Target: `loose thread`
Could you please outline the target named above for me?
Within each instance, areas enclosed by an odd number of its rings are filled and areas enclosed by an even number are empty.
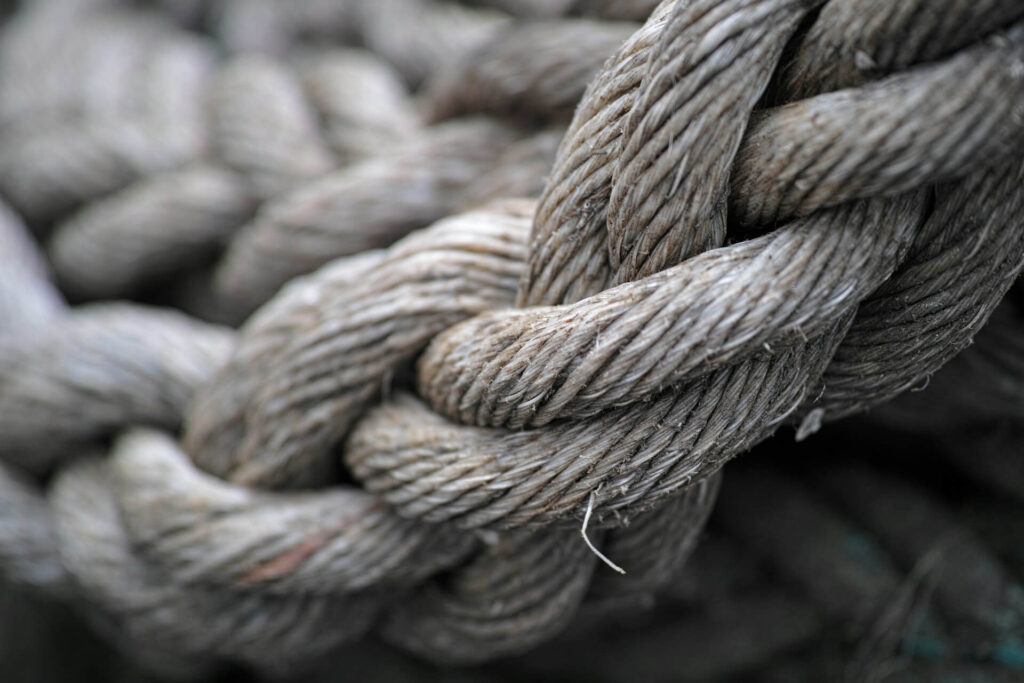
[[[625,575],[626,571],[622,568],[613,562],[599,550],[595,546],[588,537],[587,533],[587,529],[593,509],[595,495],[597,491],[592,491],[590,495],[581,530],[582,537],[589,549],[609,567],[620,574]]]

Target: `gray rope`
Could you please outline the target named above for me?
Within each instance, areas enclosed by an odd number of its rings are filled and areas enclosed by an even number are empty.
[[[336,487],[315,495],[261,493],[234,486],[196,471],[167,435],[141,431],[122,436],[112,451],[109,464],[115,486],[115,496],[123,512],[125,525],[137,549],[183,583],[219,585],[229,589],[286,595],[342,595],[381,585],[412,585],[464,559],[474,546],[473,538],[444,527],[426,526],[395,517],[376,498],[356,489]]]
[[[901,270],[862,303],[854,323],[837,350],[822,379],[822,388],[804,410],[819,410],[833,419],[872,407],[922,382],[968,345],[996,307],[1020,271],[1024,250],[1024,232],[1020,228],[1020,217],[1024,207],[1024,195],[1019,189],[1024,178],[1024,165],[1019,163],[970,176],[957,184],[937,187],[935,204]]]
[[[930,377],[926,386],[918,385],[919,390],[906,393],[872,414],[881,421],[925,432],[944,434],[955,429],[997,421],[1020,422],[1024,413],[1024,316],[1012,299],[1012,292],[993,312],[992,316],[975,338],[972,345],[956,356],[937,373]],[[978,459],[981,465],[989,459]],[[1020,291],[1021,285],[1017,284],[1014,289]]]
[[[4,436],[0,449],[3,458],[35,472],[44,472],[61,461],[74,457],[83,445],[105,437],[126,424],[144,424],[175,429],[194,391],[225,359],[231,348],[231,331],[199,322],[176,312],[150,309],[127,304],[99,304],[72,309],[70,314],[25,337],[15,334],[0,342],[0,431]]]
[[[216,166],[200,165],[153,175],[104,200],[91,204],[60,225],[50,245],[51,259],[64,287],[83,296],[98,298],[115,297],[163,274],[170,274],[201,259],[216,255],[219,242],[225,242],[252,213],[254,206],[251,196],[239,177]]]
[[[792,97],[805,97],[825,91],[860,85],[873,78],[944,57],[1024,17],[1024,8],[1012,0],[929,0],[892,3],[881,0],[861,0],[857,2],[831,2],[824,4],[800,44],[800,48],[786,68],[783,90]]]
[[[172,657],[239,660],[273,672],[317,658],[373,629],[403,648],[438,661],[467,663],[525,651],[563,631],[582,605],[649,596],[664,587],[690,553],[716,498],[718,468],[789,420],[803,419],[802,436],[821,422],[885,401],[934,371],[970,342],[1024,264],[1020,215],[1024,39],[1016,7],[946,2],[954,17],[933,26],[896,10],[883,26],[861,21],[874,0],[850,0],[857,12],[837,14],[814,0],[665,1],[605,64],[578,106],[539,202],[510,200],[425,225],[507,189],[539,190],[537,169],[551,153],[551,131],[530,136],[496,120],[467,118],[418,127],[405,92],[381,65],[335,54],[291,69],[268,57],[240,57],[218,71],[208,45],[150,19],[78,8],[63,19],[82,27],[65,45],[29,15],[4,30],[10,66],[0,67],[0,126],[0,188],[37,223],[62,218],[52,249],[60,280],[83,293],[113,295],[180,266],[227,247],[213,284],[239,315],[259,309],[238,334],[175,314],[122,303],[63,309],[37,265],[4,272],[23,301],[43,301],[39,323],[22,314],[0,339],[0,457],[36,473],[58,468],[46,503],[20,475],[0,473],[0,568],[22,582],[73,592],[127,643],[156,643]],[[543,32],[513,26],[483,47],[504,22],[475,14],[459,48],[441,50],[429,28],[462,11],[387,0],[412,20],[391,28],[361,3],[350,14],[364,40],[416,83],[436,73],[426,100],[431,119],[478,111],[556,119],[568,110],[602,57],[626,36],[623,27],[568,19]],[[936,589],[945,610],[997,640],[1017,627],[1015,584],[970,536],[957,535],[952,579]],[[893,547],[907,535],[943,537],[955,524],[912,490],[853,472],[836,497]],[[864,602],[862,578],[808,583],[817,600],[868,623],[897,577],[883,567]],[[348,69],[364,73],[389,115],[350,104],[330,84]],[[288,44],[310,15],[278,9],[264,39]],[[764,504],[765,541],[807,510]],[[616,583],[579,536],[581,532],[632,574]],[[822,548],[796,547],[787,560],[794,576],[822,561]],[[5,220],[4,264],[26,244],[14,220]],[[876,54],[899,26],[914,26],[910,41],[891,56]],[[817,614],[806,612],[778,641],[794,643],[817,625]],[[344,129],[363,126],[388,141],[368,152]],[[923,541],[892,552],[907,564],[930,552]],[[785,601],[768,602],[751,622],[763,630]],[[834,43],[839,57],[815,71],[812,56]],[[978,567],[990,592],[968,605]],[[819,27],[835,15],[850,22],[837,36]],[[165,234],[183,219],[189,228],[155,241],[137,226]],[[261,308],[284,282],[351,253],[287,287]],[[364,488],[338,484],[341,461]],[[899,518],[901,499],[926,512]],[[836,541],[835,525],[824,518],[819,536]],[[108,459],[86,458],[114,438]],[[860,77],[843,71],[851,54]]]
[[[339,262],[289,286],[246,325],[231,361],[195,402],[189,417],[184,444],[198,464],[214,474],[249,484],[274,485],[311,477],[329,467],[332,448],[406,362],[414,357],[432,336],[474,313],[509,305],[520,271],[531,204],[521,203],[451,218],[404,239],[383,254],[369,253]],[[330,328],[308,323],[322,319]],[[252,374],[253,367],[261,367],[260,376]]]
[[[37,250],[24,224],[6,205],[0,204],[0,337],[35,326],[41,326],[63,311],[64,303],[59,293],[49,280],[47,264]]]
[[[58,547],[53,532],[53,523],[51,511],[34,487],[8,466],[0,464],[0,499],[3,503],[0,507],[0,577],[17,585],[26,585],[42,591],[60,595],[66,591],[67,573],[58,556]]]
[[[526,22],[514,26],[467,55],[453,68],[441,71],[425,92],[428,119],[441,120],[469,112],[489,112],[503,115],[536,116],[568,119],[590,80],[607,58],[638,28],[636,24],[578,20]]]
[[[217,271],[216,287],[241,310],[248,312],[269,298],[284,282],[325,264],[333,258],[387,245],[415,229],[447,216],[457,205],[459,189],[466,186],[489,168],[493,159],[515,138],[511,130],[497,123],[482,119],[444,123],[410,141],[404,148],[377,159],[371,159],[323,177],[263,207],[253,222],[243,227],[231,243]]]
[[[61,558],[79,592],[91,603],[89,607],[106,615],[131,639],[148,644],[147,648],[202,660],[212,655],[239,659],[273,670],[322,655],[339,642],[365,633],[376,611],[377,602],[368,596],[323,597],[298,594],[284,598],[227,590],[221,587],[190,586],[170,581],[160,567],[146,562],[133,549],[122,522],[103,463],[87,459],[64,468],[49,494],[56,518],[55,527]]]

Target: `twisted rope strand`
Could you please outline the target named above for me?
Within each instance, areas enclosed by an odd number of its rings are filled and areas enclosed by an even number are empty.
[[[50,491],[61,558],[79,591],[93,603],[93,607],[115,621],[130,638],[156,648],[202,660],[214,655],[236,658],[271,670],[322,655],[339,642],[365,634],[379,606],[371,596],[322,597],[297,594],[283,598],[226,590],[222,587],[187,586],[169,580],[160,569],[144,561],[133,549],[126,534],[104,462],[86,460],[64,467]]]
[[[442,221],[397,243],[384,254],[341,261],[288,288],[244,327],[230,363],[194,403],[187,423],[184,444],[194,459],[206,470],[239,482],[279,485],[323,471],[333,447],[367,408],[368,402],[435,333],[472,314],[510,304],[519,274],[531,206],[529,202],[504,204]]]

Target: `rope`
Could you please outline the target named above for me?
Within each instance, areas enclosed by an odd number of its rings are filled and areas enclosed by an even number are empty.
[[[342,9],[348,31],[394,66],[366,52],[273,58],[327,15],[313,3],[244,2],[225,12],[225,44],[265,50],[217,61],[213,46],[160,18],[86,2],[28,10],[4,27],[0,62],[0,191],[43,237],[59,284],[77,300],[137,295],[187,268],[216,319],[234,322],[252,314],[238,332],[173,311],[124,302],[65,306],[20,220],[0,209],[0,570],[17,581],[81,601],[128,648],[141,647],[160,660],[210,665],[227,658],[278,675],[372,632],[407,651],[440,662],[466,664],[529,651],[563,632],[578,613],[649,599],[675,580],[697,543],[717,497],[721,467],[790,422],[801,436],[916,387],[972,342],[1024,266],[1024,124],[1024,10],[1010,2],[877,3],[873,0],[717,0],[611,3],[499,3],[517,13],[647,18],[642,26],[579,17],[515,24],[487,11],[390,0]],[[1018,588],[985,548],[914,490],[865,471],[822,475],[820,485],[883,539],[903,566],[928,556],[952,572],[934,591],[945,612],[977,631],[962,638],[987,643],[1017,629]],[[794,577],[806,577],[830,555],[789,532],[816,516],[785,477],[742,474],[722,505],[727,527]],[[861,629],[884,622],[883,605],[900,592],[900,574],[880,559],[862,586],[825,576],[803,583],[812,604],[778,642],[796,642],[839,614]],[[829,542],[843,523],[822,517],[812,532]],[[202,15],[201,3],[174,3],[183,22]],[[621,578],[598,566],[598,555],[628,570]],[[426,82],[420,115],[407,87]],[[236,28],[269,10],[263,30]],[[761,615],[777,614],[785,600],[767,600]],[[938,551],[921,539],[950,538]]]

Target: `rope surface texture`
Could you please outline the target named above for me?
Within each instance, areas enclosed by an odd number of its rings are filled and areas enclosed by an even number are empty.
[[[1024,4],[1009,0],[832,0],[496,1],[467,6],[417,0],[125,4],[100,0],[27,2],[0,33],[0,193],[11,209],[0,206],[0,576],[77,605],[110,637],[160,672],[203,670],[227,659],[277,676],[370,634],[433,662],[470,664],[531,650],[565,630],[577,614],[614,619],[615,606],[648,598],[670,586],[696,546],[717,497],[722,466],[787,424],[799,439],[918,387],[957,355],[945,378],[1020,375],[1019,326],[1005,303],[986,334],[994,338],[962,355],[1024,267]],[[792,522],[772,500],[800,500],[802,484],[748,468],[723,502],[725,526],[771,557],[787,542],[771,533]],[[855,469],[808,478],[868,520],[889,485]],[[996,414],[1021,396],[1012,378],[990,407],[900,403],[883,415],[936,432],[947,415]],[[1019,600],[1014,585],[968,614],[986,629],[1004,629],[984,610]],[[859,614],[857,595],[834,609]],[[1015,484],[975,463],[979,476]]]

